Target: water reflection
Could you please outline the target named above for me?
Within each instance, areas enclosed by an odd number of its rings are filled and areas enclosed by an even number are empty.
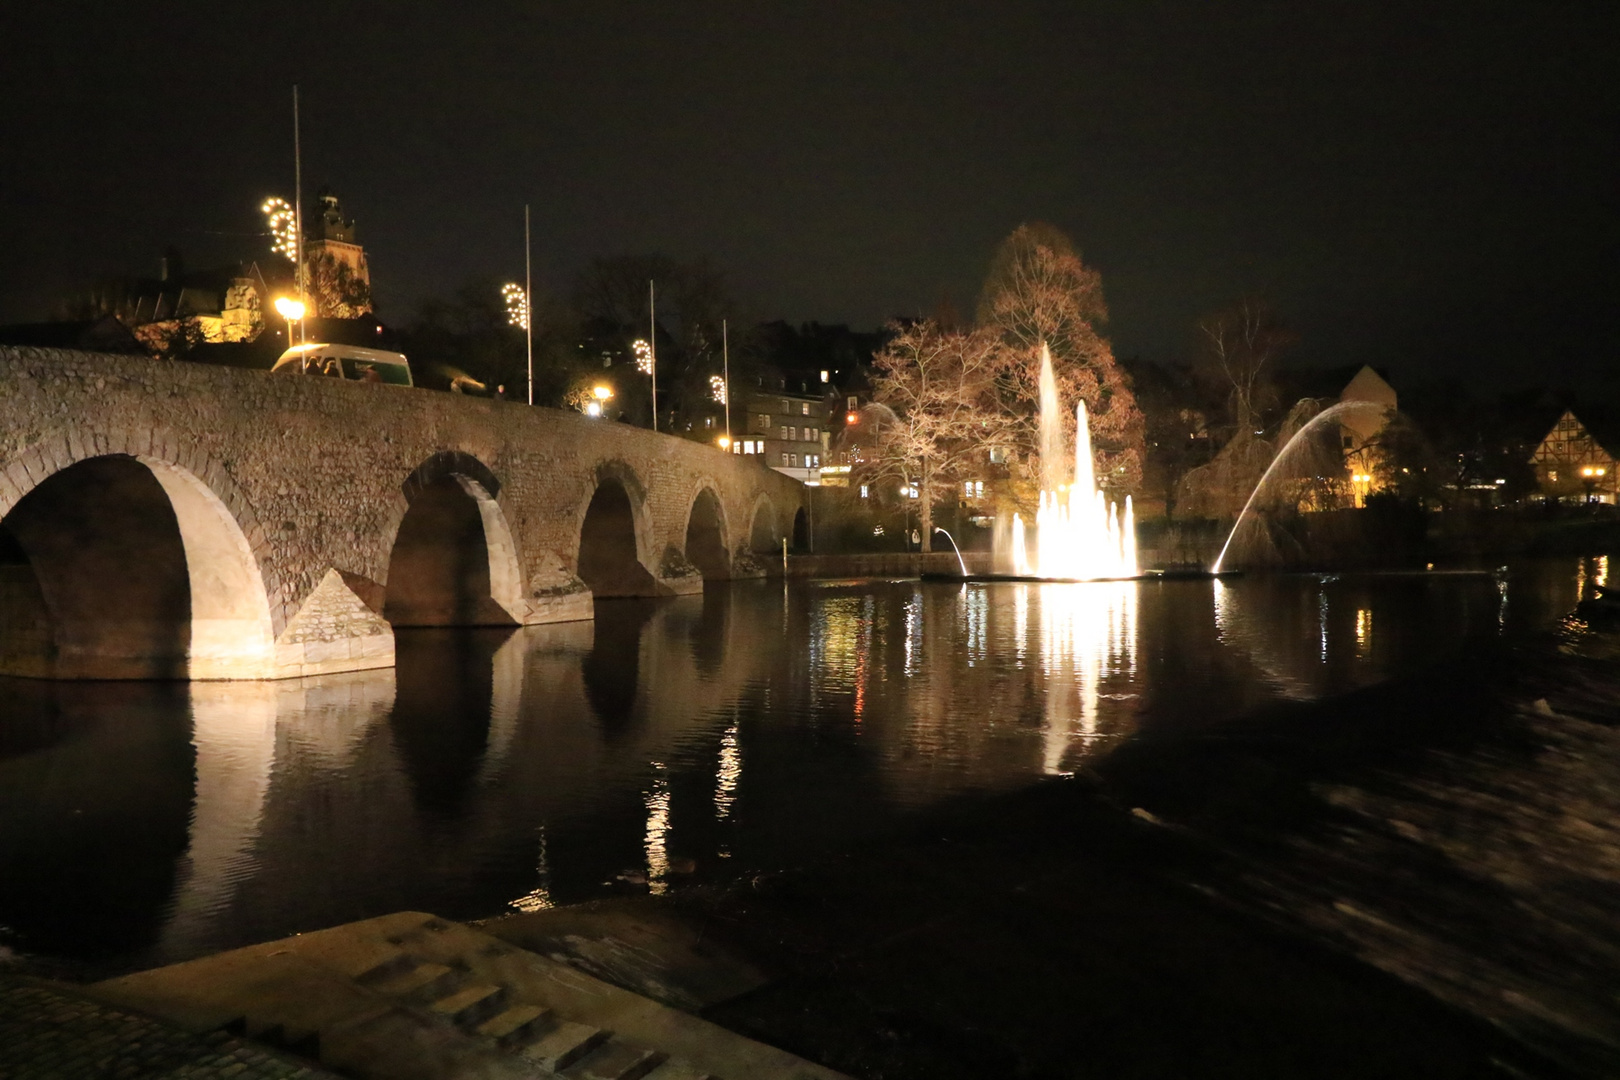
[[[1136,729],[1213,723],[1265,701],[1336,693],[1426,663],[1469,640],[1551,624],[1609,574],[1606,560],[1540,562],[1502,577],[1273,577],[1210,582],[936,585],[913,581],[736,586],[665,603],[604,602],[591,623],[504,631],[401,630],[398,669],[273,684],[58,684],[5,681],[0,739],[0,922],[25,950],[79,956],[116,968],[160,962],[394,910],[427,909],[462,918],[541,908],[626,889],[665,890],[673,872],[726,873],[785,864],[812,850],[859,841],[942,799],[1065,772]]]
[[[1137,638],[1137,582],[1098,582],[1037,586],[1041,625],[1040,648],[1045,685],[1045,729],[1041,770],[1049,776],[1073,770],[1065,765],[1072,746],[1078,741],[1083,745],[1101,736],[1099,714],[1105,681],[1116,680],[1126,686],[1134,673]]]
[[[394,744],[410,776],[417,807],[447,818],[460,816],[484,766],[490,742],[492,715],[496,710],[489,705],[467,711],[465,702],[494,702],[494,658],[508,632],[497,630],[463,631],[433,628],[401,635],[396,646],[398,699],[388,719]]]

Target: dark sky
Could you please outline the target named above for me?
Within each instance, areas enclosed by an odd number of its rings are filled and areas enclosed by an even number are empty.
[[[482,275],[520,276],[522,204],[533,203],[537,278],[557,288],[588,258],[633,251],[711,258],[755,316],[874,325],[893,315],[931,311],[944,294],[969,310],[994,244],[1022,220],[1045,219],[1065,229],[1104,277],[1117,353],[1167,359],[1185,351],[1194,317],[1249,290],[1264,290],[1302,335],[1301,362],[1387,364],[1402,378],[1481,371],[1502,382],[1609,377],[1619,356],[1620,3],[1362,3],[703,3],[79,4],[8,0],[0,9],[0,318],[25,318],[42,297],[108,273],[152,272],[165,244],[179,245],[191,264],[258,253],[259,201],[291,190],[290,85],[302,86],[306,193],[330,181],[359,223],[385,318],[406,318],[416,301]]]

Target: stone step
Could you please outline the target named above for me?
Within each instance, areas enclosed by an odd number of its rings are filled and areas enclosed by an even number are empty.
[[[550,1010],[535,1005],[516,1004],[483,1021],[476,1029],[477,1034],[493,1039],[504,1046],[527,1041],[536,1035],[551,1017]]]
[[[554,1019],[551,1025],[533,1042],[526,1045],[519,1051],[522,1056],[551,1071],[559,1072],[580,1060],[611,1038],[612,1033],[589,1025]]]
[[[383,981],[408,972],[417,965],[417,961],[402,950],[390,944],[365,940],[355,943],[341,955],[334,958],[336,967],[345,976],[363,984]]]
[[[645,1075],[644,1080],[719,1080],[721,1079],[677,1060],[667,1060]]]
[[[434,963],[421,963],[401,973],[371,983],[369,988],[385,996],[410,1000],[427,1001],[442,997],[459,981],[460,975],[448,966]]]
[[[463,1027],[471,1027],[501,1011],[505,1006],[508,994],[505,988],[493,985],[475,984],[460,989],[430,1004],[431,1011]]]
[[[565,1068],[564,1075],[571,1080],[640,1080],[667,1060],[668,1055],[657,1051],[649,1051],[614,1038],[608,1040],[570,1066]]]

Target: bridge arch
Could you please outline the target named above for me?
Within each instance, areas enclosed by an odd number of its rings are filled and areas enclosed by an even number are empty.
[[[497,498],[501,485],[491,469],[476,457],[456,450],[436,453],[416,468],[400,488],[406,504],[394,528],[388,554],[382,613],[390,623],[400,626],[507,625],[524,622],[527,608],[520,560],[512,532]]]
[[[794,511],[792,526],[791,546],[794,551],[801,554],[806,554],[810,552],[811,540],[808,514],[804,506],[800,506]]]
[[[248,537],[263,533],[250,518],[248,529],[227,501],[241,502],[222,469],[197,455],[175,452],[162,433],[146,433],[142,444],[75,431],[70,437],[30,449],[4,470],[9,486],[0,503],[0,672],[66,679],[252,679],[276,677],[275,627],[264,575]]]
[[[649,569],[654,535],[647,491],[638,474],[625,462],[615,459],[598,464],[591,496],[581,508],[577,531],[580,539],[576,562],[578,574],[596,598],[656,595],[657,581]]]
[[[705,580],[719,580],[731,577],[732,547],[724,506],[712,481],[706,479],[699,482],[695,491],[688,501],[683,547],[685,559],[698,568]]]
[[[782,534],[776,507],[768,496],[761,494],[754,502],[750,518],[749,537],[749,550],[756,554],[779,553]]]

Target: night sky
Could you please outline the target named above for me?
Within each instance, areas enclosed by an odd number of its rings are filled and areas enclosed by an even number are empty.
[[[520,277],[522,204],[532,202],[537,280],[557,290],[591,257],[648,252],[710,258],[754,317],[876,325],[892,316],[933,311],[944,296],[969,312],[994,245],[1019,222],[1040,218],[1064,228],[1103,275],[1117,354],[1167,360],[1186,353],[1194,318],[1246,291],[1263,290],[1302,336],[1299,363],[1388,365],[1398,381],[1477,372],[1504,383],[1611,379],[1619,356],[1620,4],[1059,3],[359,4],[73,4],[10,0],[0,10],[0,321],[37,317],[50,297],[108,274],[154,273],[163,247],[176,244],[193,267],[259,253],[259,201],[292,191],[291,84],[303,93],[306,196],[330,182],[358,222],[384,318],[406,320],[417,301],[481,276]]]

